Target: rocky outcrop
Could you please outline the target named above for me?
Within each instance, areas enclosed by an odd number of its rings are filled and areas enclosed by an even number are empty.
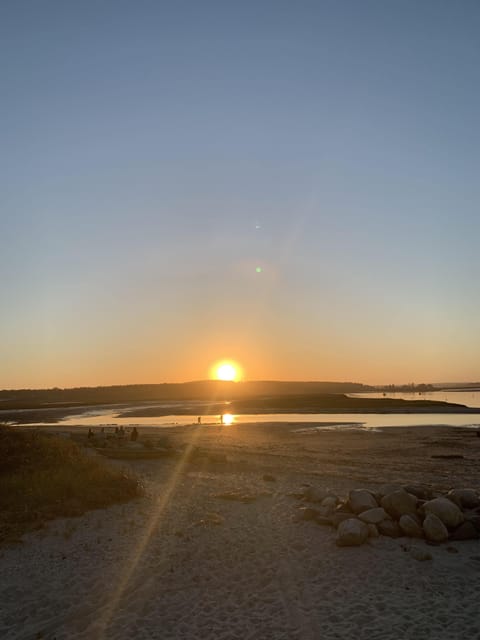
[[[450,540],[458,541],[480,539],[480,497],[474,489],[453,489],[441,497],[433,488],[423,485],[407,485],[398,489],[396,485],[385,485],[376,492],[365,489],[354,489],[350,491],[347,498],[342,499],[330,491],[325,491],[309,487],[301,494],[294,493],[288,494],[304,500],[317,503],[315,508],[303,507],[295,520],[305,520],[337,528],[337,546],[354,546],[362,544],[369,538],[374,538],[381,535],[393,538],[404,537],[421,539],[426,538],[427,542],[437,544]],[[429,554],[412,551],[412,556],[419,560],[431,558]]]

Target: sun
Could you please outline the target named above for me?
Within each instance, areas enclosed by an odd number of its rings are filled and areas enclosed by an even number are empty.
[[[230,361],[221,361],[223,362],[218,362],[212,367],[211,377],[217,380],[228,381],[235,381],[240,378],[241,372],[239,365],[234,362]]]
[[[233,364],[227,363],[223,363],[218,366],[216,370],[216,378],[220,380],[227,381],[231,381],[235,380],[236,376],[236,370]]]

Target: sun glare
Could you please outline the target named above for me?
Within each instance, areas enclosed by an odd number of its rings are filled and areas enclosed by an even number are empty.
[[[231,425],[234,421],[234,416],[231,414],[227,413],[222,415],[222,424],[227,425]]]
[[[212,370],[212,377],[215,379],[225,381],[235,381],[239,379],[240,375],[240,368],[236,363],[228,361],[225,361],[215,364]]]

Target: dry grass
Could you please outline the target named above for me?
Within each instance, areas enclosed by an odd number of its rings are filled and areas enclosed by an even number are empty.
[[[26,431],[0,426],[0,541],[16,539],[24,532],[43,526],[44,521],[58,517],[79,515],[89,509],[100,508],[116,502],[124,502],[141,494],[141,487],[138,480],[124,472],[88,454],[72,441],[59,437],[34,431]]]

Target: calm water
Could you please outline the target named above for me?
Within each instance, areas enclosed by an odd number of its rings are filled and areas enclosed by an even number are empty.
[[[384,427],[438,425],[462,426],[476,428],[480,428],[480,414],[360,414],[323,414],[259,414],[234,416],[233,424],[277,422],[292,423],[303,423],[308,424],[310,428],[315,423],[323,428],[365,428],[370,429]],[[100,427],[112,428],[117,425],[131,426],[168,427],[179,425],[188,425],[196,422],[195,418],[190,415],[181,415],[154,417],[118,418],[114,412],[106,412],[101,414],[73,417],[62,421],[57,425]],[[202,425],[219,424],[219,415],[202,416]]]
[[[350,414],[307,414],[248,414],[233,416],[233,424],[277,422],[292,423],[306,423],[310,430],[315,422],[320,428],[363,428],[372,429],[384,427],[438,425],[447,425],[480,428],[480,414],[364,414],[360,413]],[[118,410],[110,408],[92,408],[76,416],[71,416],[61,421],[58,425],[71,426],[103,427],[126,426],[170,427],[177,425],[189,425],[196,422],[196,416],[179,414],[155,417],[117,417]],[[426,393],[393,393],[386,396],[382,393],[362,394],[351,394],[360,397],[387,397],[410,400],[423,399],[444,401],[462,404],[471,407],[480,408],[480,391],[441,391]],[[219,424],[219,414],[202,416],[202,425]],[[179,403],[170,405],[162,404],[163,407],[179,408]],[[228,413],[228,404],[225,404],[225,413]]]

